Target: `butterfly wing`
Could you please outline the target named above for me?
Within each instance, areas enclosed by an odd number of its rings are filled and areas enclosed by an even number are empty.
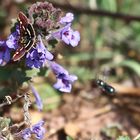
[[[21,11],[18,16],[19,23],[20,33],[20,37],[18,42],[19,48],[18,48],[13,56],[13,61],[17,61],[22,58],[25,54],[27,52],[32,48],[36,41],[36,37],[34,29],[32,25],[28,22],[28,19]]]
[[[32,25],[30,24],[29,23],[26,29],[27,35],[27,40],[28,40],[26,45],[25,46],[26,52],[27,52],[32,48],[36,41],[36,37],[34,29]]]
[[[19,23],[20,21],[20,26],[26,26],[28,23],[28,18],[23,14],[25,13],[19,12],[18,17]]]
[[[26,51],[24,47],[21,47],[20,49],[19,47],[13,56],[12,60],[13,58],[13,61],[17,61],[23,57],[25,55]]]

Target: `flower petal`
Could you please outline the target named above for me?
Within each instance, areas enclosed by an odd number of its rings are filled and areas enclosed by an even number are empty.
[[[69,23],[73,21],[74,19],[74,17],[73,13],[67,13],[66,16],[62,17],[59,22],[62,24]]]
[[[36,90],[32,85],[33,84],[29,84],[30,88],[31,88],[32,92],[34,95],[36,102],[36,104],[40,112],[43,108],[43,104],[38,92]]]
[[[73,32],[73,33],[71,37],[70,43],[73,47],[77,46],[80,40],[80,35],[78,31],[77,31]]]
[[[57,81],[53,86],[54,88],[62,92],[65,92],[69,93],[70,92],[72,87],[71,84],[70,84],[65,85],[67,84],[63,83],[61,79],[57,79]]]

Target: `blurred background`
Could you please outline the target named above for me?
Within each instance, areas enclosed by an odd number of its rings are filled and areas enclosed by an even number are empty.
[[[51,140],[65,140],[67,135],[76,140],[114,140],[121,135],[129,135],[132,139],[137,135],[140,129],[140,49],[140,0],[70,0],[72,1],[64,0],[49,0],[54,6],[60,8],[66,12],[70,12],[74,13],[75,17],[73,28],[81,33],[81,39],[80,43],[77,47],[73,48],[61,42],[54,51],[57,55],[57,62],[65,67],[69,72],[78,76],[78,81],[73,85],[73,89],[70,94],[57,92],[52,86],[54,80],[50,74],[46,77],[34,77],[34,86],[40,94],[43,100],[44,105],[44,109],[41,113],[36,111],[34,105],[31,109],[32,119],[35,122],[43,117],[46,121],[46,128],[47,130],[46,139]],[[5,39],[9,35],[12,22],[11,18],[16,18],[19,11],[26,11],[26,8],[38,0],[0,0],[0,40]],[[22,105],[15,103],[12,107],[0,112],[3,116],[7,116],[8,113],[14,122],[19,122],[23,119],[19,112],[22,112]],[[114,95],[104,92],[96,83],[96,79],[101,79],[109,85],[115,88],[116,91]]]

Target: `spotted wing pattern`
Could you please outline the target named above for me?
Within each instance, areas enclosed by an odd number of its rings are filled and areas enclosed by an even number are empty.
[[[19,26],[20,35],[18,43],[19,48],[18,48],[14,54],[12,59],[13,61],[17,61],[22,58],[25,54],[26,53],[33,47],[36,41],[36,37],[34,29],[31,23],[29,23],[28,19],[21,11],[18,16]]]

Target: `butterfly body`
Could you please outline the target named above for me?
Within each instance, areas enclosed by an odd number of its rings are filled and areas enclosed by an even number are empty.
[[[12,59],[14,60],[12,61],[17,61],[23,57],[35,44],[36,40],[36,35],[33,27],[31,23],[29,22],[27,17],[21,12],[20,12],[18,16],[19,26],[20,36],[18,41],[18,45],[19,47],[14,54]]]

